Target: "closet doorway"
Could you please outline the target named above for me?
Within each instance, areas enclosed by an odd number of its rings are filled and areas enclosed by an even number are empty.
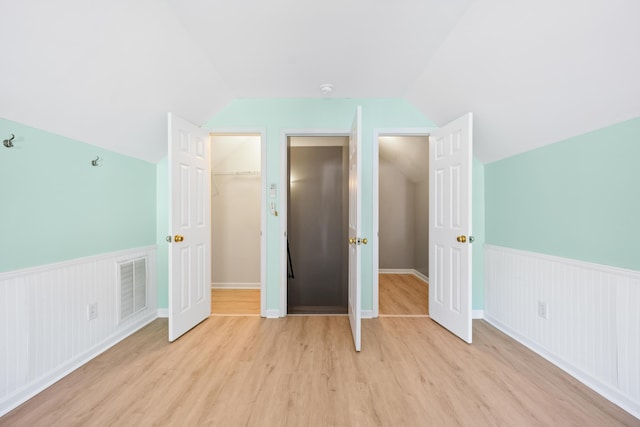
[[[287,169],[288,178],[287,205],[287,314],[305,314],[346,315],[348,302],[348,244],[349,198],[349,140],[348,136],[292,136],[288,138]]]
[[[429,231],[429,138],[427,133],[420,135],[385,135],[377,137],[377,165],[374,169],[374,180],[377,185],[377,222],[378,229],[377,250],[377,288],[374,283],[374,305],[377,301],[378,316],[428,316]]]
[[[262,134],[219,134],[213,133],[211,137],[211,160],[212,178],[211,187],[212,223],[211,232],[212,304],[211,315],[260,315],[262,304],[261,290],[264,275],[262,225],[264,219],[263,186],[262,182],[263,162]]]

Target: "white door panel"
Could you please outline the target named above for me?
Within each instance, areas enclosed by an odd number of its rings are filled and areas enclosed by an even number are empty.
[[[169,217],[172,239],[169,252],[169,340],[173,341],[190,329],[209,316],[211,303],[210,231],[211,213],[209,200],[210,184],[209,136],[207,132],[176,116],[168,113],[170,198]]]
[[[349,272],[348,313],[356,352],[361,350],[361,292],[360,261],[361,223],[360,219],[361,215],[361,152],[360,148],[361,140],[361,107],[358,105],[349,140]]]
[[[472,320],[471,247],[470,242],[472,215],[471,217],[472,113],[468,114],[444,126],[431,134],[430,141],[430,226],[429,295],[429,313],[433,319],[467,342],[472,343]]]

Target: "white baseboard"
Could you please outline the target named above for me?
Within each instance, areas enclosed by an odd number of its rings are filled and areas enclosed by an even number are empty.
[[[380,269],[378,270],[379,274],[414,274],[411,272],[415,271],[412,269]]]
[[[373,310],[361,310],[361,317],[364,319],[370,319],[374,318],[373,314]]]
[[[429,280],[428,276],[427,276],[420,272],[416,270],[412,270],[412,274],[421,280],[427,285],[428,285]]]
[[[472,319],[484,319],[484,310],[472,310]]]
[[[169,312],[168,308],[159,308],[157,311],[157,317],[160,318],[168,318],[169,316]]]
[[[427,284],[429,280],[428,276],[425,275],[417,270],[413,269],[380,269],[378,270],[379,274],[409,274],[413,275],[421,280]]]
[[[266,310],[265,315],[266,318],[280,318],[280,310],[278,309],[269,309],[271,310]]]
[[[157,318],[157,313],[154,312],[125,328],[66,363],[62,365],[54,371],[21,389],[0,402],[0,417],[33,397],[66,376],[126,338],[144,327]]]
[[[640,405],[609,386],[576,368],[570,364],[562,360],[534,342],[528,339],[492,317],[489,313],[484,319],[486,322],[544,358],[598,393],[631,414],[635,417],[640,419]]]
[[[211,284],[211,289],[260,289],[261,287],[260,282],[249,282],[245,283],[241,282],[216,282]]]

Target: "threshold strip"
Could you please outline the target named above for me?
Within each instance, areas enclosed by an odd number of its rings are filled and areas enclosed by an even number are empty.
[[[379,314],[379,318],[386,317],[397,318],[395,317],[404,318],[430,318],[430,316],[429,315],[419,314],[411,315],[413,314]]]
[[[260,317],[260,314],[224,314],[212,313],[208,316],[211,317]]]
[[[285,316],[290,317],[344,317],[349,315],[347,314],[333,314],[313,313],[306,314],[302,313],[297,313],[295,314],[288,314]]]

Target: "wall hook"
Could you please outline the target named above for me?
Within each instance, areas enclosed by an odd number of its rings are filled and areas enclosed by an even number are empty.
[[[8,148],[10,148],[14,146],[12,141],[14,140],[15,136],[14,134],[11,134],[11,138],[9,139],[5,139],[3,142],[4,146]]]
[[[100,160],[99,155],[96,159],[91,161],[92,166],[98,166],[98,161]]]

